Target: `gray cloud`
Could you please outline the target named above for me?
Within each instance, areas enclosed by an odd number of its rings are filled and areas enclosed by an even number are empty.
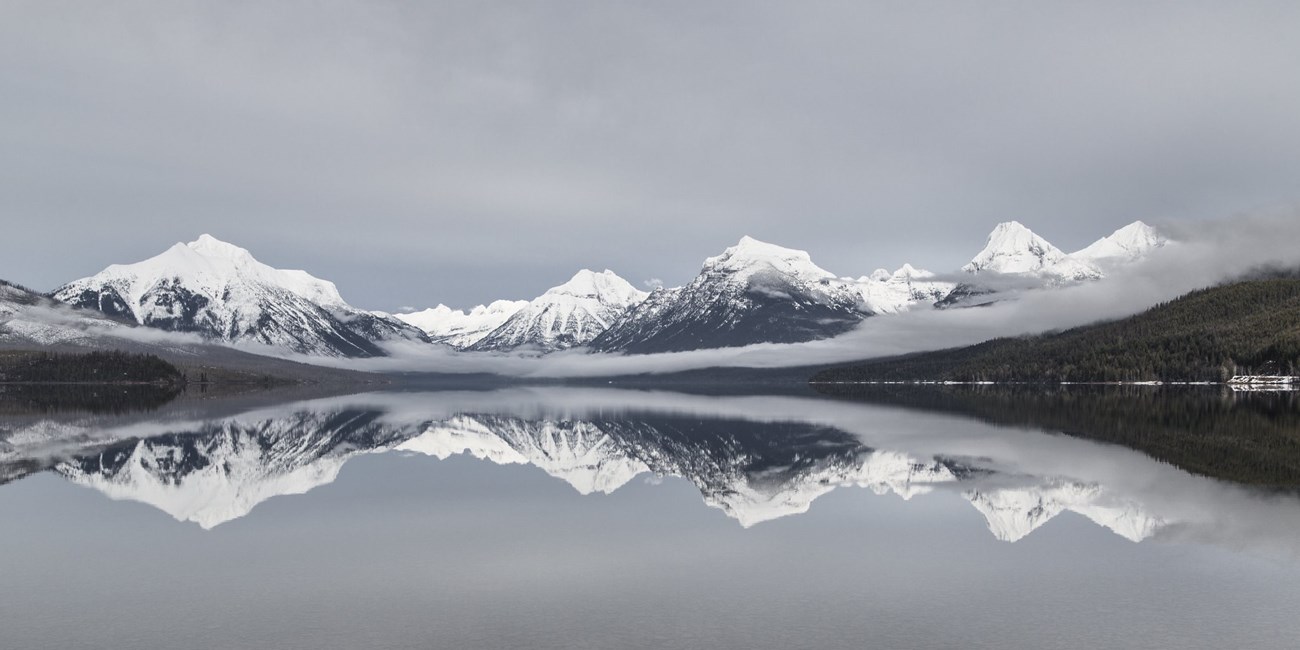
[[[95,3],[18,1],[0,7],[0,214],[4,214],[0,276],[46,289],[114,263],[139,260],[205,231],[241,244],[274,266],[306,269],[337,282],[350,302],[373,309],[531,297],[582,268],[610,268],[627,277],[685,282],[702,261],[745,234],[808,250],[831,272],[854,276],[907,261],[939,270],[956,268],[978,250],[994,222],[1017,218],[1068,250],[1137,218],[1187,225],[1236,210],[1292,204],[1300,171],[1299,43],[1291,34],[1300,14],[1295,3],[920,3],[594,3],[562,6],[536,3]]]

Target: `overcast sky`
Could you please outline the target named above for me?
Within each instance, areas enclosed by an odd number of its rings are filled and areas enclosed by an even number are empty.
[[[746,235],[810,251],[816,263],[842,276],[909,262],[944,272],[974,256],[996,222],[1016,218],[1068,251],[1126,223],[1205,219],[1300,202],[1300,3],[649,2],[275,3],[0,2],[0,277],[46,290],[114,263],[137,261],[206,232],[249,248],[262,261],[331,279],[356,306],[379,309],[531,297],[583,267],[613,269],[638,285],[653,277],[675,285],[691,278],[702,261]]]

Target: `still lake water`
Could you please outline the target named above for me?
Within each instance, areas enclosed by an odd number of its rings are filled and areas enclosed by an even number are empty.
[[[1197,476],[1133,450],[1019,425],[895,405],[781,396],[705,396],[618,390],[521,388],[487,392],[381,393],[246,405],[182,400],[155,410],[108,415],[24,413],[0,418],[0,648],[1297,648],[1300,633],[1300,498]]]

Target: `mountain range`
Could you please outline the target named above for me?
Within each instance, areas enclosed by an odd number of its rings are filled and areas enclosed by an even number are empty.
[[[66,284],[40,300],[81,308],[59,312],[67,319],[84,315],[106,325],[133,324],[153,329],[196,334],[209,341],[226,344],[258,344],[316,357],[384,357],[393,341],[436,345],[467,352],[515,352],[546,353],[578,347],[601,353],[657,353],[769,343],[793,343],[833,337],[857,327],[864,319],[916,309],[983,304],[994,291],[988,287],[998,277],[1014,276],[1031,287],[1050,288],[1096,279],[1165,245],[1167,240],[1146,224],[1136,222],[1068,255],[1016,221],[998,224],[979,253],[960,272],[942,276],[907,264],[893,272],[881,269],[860,277],[841,277],[816,265],[807,252],[746,238],[704,262],[696,277],[681,287],[642,291],[610,270],[584,270],[532,300],[502,300],[463,311],[443,306],[395,315],[355,308],[344,300],[334,284],[303,271],[276,269],[257,260],[248,250],[206,235],[138,263],[111,266],[95,275]],[[58,337],[57,327],[33,325],[3,303],[16,300],[13,289],[0,297],[0,341],[41,343]]]

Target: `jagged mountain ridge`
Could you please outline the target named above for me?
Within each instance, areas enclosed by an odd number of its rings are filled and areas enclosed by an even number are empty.
[[[53,296],[72,305],[95,309],[106,314],[164,330],[196,333],[210,339],[228,343],[253,342],[281,347],[295,352],[324,356],[361,357],[386,355],[379,342],[390,340],[429,340],[421,331],[384,314],[356,309],[343,300],[333,283],[313,277],[304,271],[275,269],[256,260],[248,251],[205,234],[190,243],[179,243],[153,258],[134,264],[110,266],[100,273],[68,284],[53,292]]]
[[[442,343],[457,349],[462,349],[474,344],[501,326],[512,316],[528,305],[528,301],[497,300],[487,305],[479,305],[467,310],[456,310],[441,304],[435,307],[416,312],[394,314],[394,317],[420,329],[435,343]]]

